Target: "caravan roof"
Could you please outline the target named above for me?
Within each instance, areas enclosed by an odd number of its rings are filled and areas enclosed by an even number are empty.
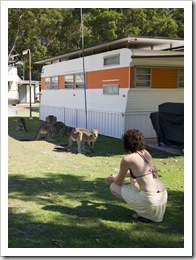
[[[167,51],[167,53],[171,53],[172,50],[184,50],[184,40],[182,39],[170,39],[166,38],[148,37],[138,37],[131,36],[115,40],[97,45],[90,47],[85,48],[84,51],[84,55],[86,56],[95,54],[109,51],[117,49],[124,48],[150,50],[159,51],[157,50]],[[38,61],[35,62],[35,64],[49,64],[53,63],[77,58],[82,56],[82,49],[74,51]]]

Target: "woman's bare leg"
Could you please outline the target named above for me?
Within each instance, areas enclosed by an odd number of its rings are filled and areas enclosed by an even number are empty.
[[[113,182],[110,186],[110,190],[113,195],[124,201],[124,200],[121,193],[122,186],[118,185],[114,183]]]

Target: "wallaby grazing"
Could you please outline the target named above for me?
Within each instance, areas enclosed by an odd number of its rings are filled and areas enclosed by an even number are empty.
[[[98,137],[98,135],[99,129],[91,129],[91,131],[88,130],[84,128],[76,128],[74,129],[73,129],[71,134],[69,138],[68,149],[72,146],[73,141],[76,141],[78,145],[78,153],[85,152],[85,143],[87,142],[89,146],[91,151],[93,151],[94,144],[96,141]]]
[[[50,115],[46,117],[46,122],[48,122],[54,124],[57,122],[57,117],[53,115]]]
[[[46,121],[42,122],[38,129],[34,138],[32,139],[23,139],[20,141],[32,141],[37,140],[41,137],[39,136],[45,134],[45,140],[50,141],[54,141],[53,137],[56,136],[66,136],[64,135],[70,136],[71,132],[73,128],[67,126],[62,122],[59,121],[53,124],[48,122],[44,122]]]
[[[44,123],[43,121],[37,130],[35,137],[32,139],[23,139],[20,141],[31,141],[38,140],[40,137],[40,135],[45,135],[45,140],[49,141],[50,139],[51,141],[52,136],[53,131],[54,133],[54,127],[51,123],[47,122],[44,121]]]
[[[53,124],[52,124],[48,122],[42,122],[37,131],[34,139],[32,140],[38,140],[41,134],[42,136],[44,133],[45,137],[45,140],[50,141],[48,140],[52,140],[52,136],[55,130]]]
[[[66,135],[67,135],[67,131],[68,131],[67,127],[63,122],[59,121],[56,122],[52,125],[54,126],[53,131],[53,135],[62,136],[62,137]]]
[[[68,128],[63,122],[59,121],[57,121],[57,117],[52,115],[50,115],[46,117],[46,122],[48,122],[52,124],[54,127],[52,136],[53,135],[54,137],[54,135],[61,136],[69,135],[69,131],[70,132]]]
[[[27,133],[28,131],[26,127],[26,122],[24,118],[20,117],[17,119],[17,125],[16,130],[21,130],[22,129],[26,131]]]
[[[59,121],[57,121],[57,122],[53,124],[48,122],[43,122],[38,129],[36,136],[34,140],[37,140],[41,134],[45,134],[46,136],[46,140],[51,141],[55,139],[51,139],[55,136],[62,136],[62,137],[66,135],[70,135],[71,131],[69,127],[66,126],[63,122]]]

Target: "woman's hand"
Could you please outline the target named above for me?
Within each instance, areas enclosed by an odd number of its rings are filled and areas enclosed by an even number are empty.
[[[112,174],[107,178],[107,182],[110,184],[114,182],[116,178],[116,175]]]

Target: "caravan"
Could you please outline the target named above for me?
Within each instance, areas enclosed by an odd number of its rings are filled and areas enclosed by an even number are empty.
[[[81,51],[77,51],[66,54],[41,61],[36,63],[44,64],[41,75],[41,90],[40,119],[44,120],[48,114],[52,114],[67,125],[74,127],[85,127],[85,109],[87,109],[87,121],[88,129],[93,128],[100,128],[100,134],[117,138],[121,138],[122,134],[129,128],[136,128],[143,132],[146,138],[151,138],[156,136],[149,117],[151,112],[157,111],[160,104],[166,102],[184,102],[184,55],[183,51],[174,51],[173,49],[183,48],[183,40],[178,40],[142,38],[133,38],[129,37],[123,39],[85,49],[85,75],[83,69],[83,59]],[[86,108],[85,105],[85,94],[86,96]]]

